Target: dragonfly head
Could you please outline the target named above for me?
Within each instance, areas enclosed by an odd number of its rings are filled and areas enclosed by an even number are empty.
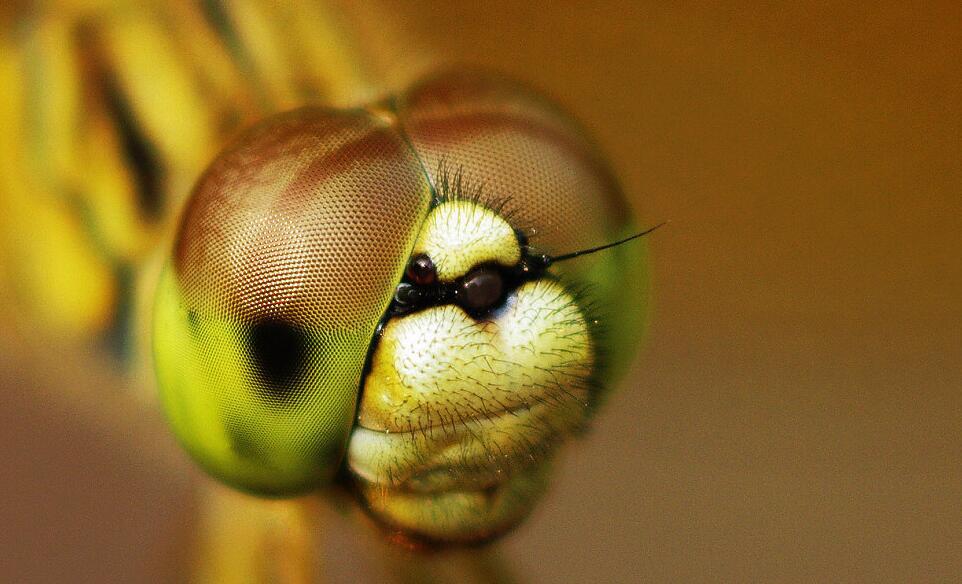
[[[154,323],[154,354],[163,403],[174,432],[191,455],[214,476],[236,487],[271,496],[294,495],[324,486],[341,473],[376,519],[395,530],[432,541],[471,542],[493,537],[517,524],[544,490],[549,465],[559,442],[584,426],[609,380],[625,365],[645,314],[647,287],[640,244],[551,266],[551,257],[615,240],[634,228],[611,175],[570,120],[529,90],[487,75],[449,74],[429,79],[376,108],[339,111],[307,107],[263,121],[220,154],[200,179],[183,215],[157,294]]]

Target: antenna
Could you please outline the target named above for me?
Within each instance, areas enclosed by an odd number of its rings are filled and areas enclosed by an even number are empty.
[[[634,234],[618,241],[591,248],[586,249],[558,256],[543,258],[550,264],[575,258],[580,256],[592,254],[601,251],[626,243],[651,233],[670,222],[665,221],[639,233]]]

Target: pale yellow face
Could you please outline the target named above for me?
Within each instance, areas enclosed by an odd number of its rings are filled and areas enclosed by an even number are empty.
[[[412,256],[425,255],[433,261],[439,279],[450,282],[465,275],[471,268],[487,263],[495,263],[503,267],[514,267],[521,260],[521,247],[516,234],[511,225],[496,212],[472,201],[454,199],[437,206],[428,217],[415,245]]]
[[[510,224],[496,213],[473,201],[453,200],[434,207],[419,236],[412,258],[428,258],[435,267],[436,281],[420,288],[449,287],[462,291],[484,272],[484,305],[457,297],[451,302],[428,302],[409,313],[387,319],[373,352],[348,453],[348,468],[360,479],[365,498],[390,522],[443,541],[477,539],[479,524],[489,534],[508,528],[527,512],[540,489],[534,487],[561,437],[575,429],[587,416],[589,381],[593,371],[594,348],[586,316],[566,288],[545,273],[531,277],[514,275],[522,259],[521,243]]]

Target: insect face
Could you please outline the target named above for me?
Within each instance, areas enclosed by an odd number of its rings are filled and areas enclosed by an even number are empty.
[[[475,542],[494,537],[520,522],[543,492],[557,446],[585,425],[609,381],[626,363],[644,319],[647,288],[641,246],[624,246],[553,265],[550,258],[623,238],[635,229],[609,173],[571,121],[529,90],[488,75],[451,73],[430,78],[391,100],[391,117],[360,110],[303,109],[266,120],[221,154],[200,180],[187,207],[156,297],[154,336],[156,369],[167,415],[181,443],[211,474],[241,489],[271,495],[290,495],[321,487],[341,474],[373,517],[390,528],[413,537],[442,542]]]
[[[540,490],[532,487],[562,437],[577,427],[585,417],[595,352],[586,316],[563,286],[544,275],[520,276],[521,246],[515,232],[505,219],[472,201],[456,201],[439,204],[428,218],[416,244],[414,260],[432,253],[440,280],[422,294],[423,302],[388,319],[372,357],[359,408],[358,423],[349,446],[348,467],[358,478],[367,503],[380,511],[383,520],[436,540],[468,540],[505,530],[527,513]],[[451,501],[444,509],[445,521],[435,522],[438,498]]]

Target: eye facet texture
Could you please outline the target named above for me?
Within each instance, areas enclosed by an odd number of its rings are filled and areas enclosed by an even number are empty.
[[[306,109],[279,116],[253,129],[219,157],[201,179],[186,210],[158,295],[155,328],[155,354],[164,404],[178,438],[209,471],[232,484],[254,491],[285,494],[315,487],[333,475],[344,452],[353,420],[364,361],[375,329],[404,270],[416,234],[431,199],[430,188],[413,153],[394,129],[366,113]]]

